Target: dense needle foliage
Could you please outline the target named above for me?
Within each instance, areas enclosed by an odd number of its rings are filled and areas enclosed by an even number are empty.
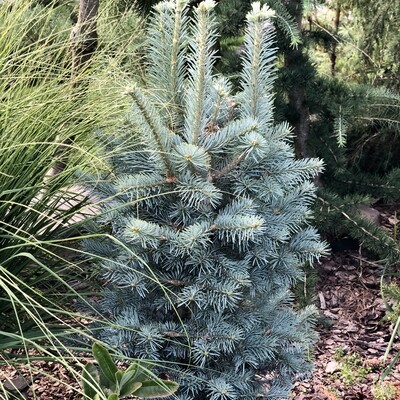
[[[314,200],[314,186],[308,181],[322,169],[322,161],[315,159],[295,160],[291,143],[291,131],[287,123],[274,125],[272,86],[276,75],[273,12],[256,2],[248,15],[240,95],[231,97],[229,81],[213,74],[214,56],[212,50],[216,37],[212,0],[204,1],[195,9],[193,19],[188,18],[186,1],[162,1],[156,6],[149,28],[147,83],[145,90],[134,85],[127,90],[134,106],[122,139],[107,137],[110,151],[131,136],[133,144],[112,158],[113,175],[89,186],[104,209],[100,221],[117,238],[112,242],[96,240],[86,241],[86,249],[108,259],[99,265],[106,287],[98,306],[115,324],[100,330],[101,340],[130,356],[177,363],[171,376],[181,384],[179,399],[253,399],[260,395],[266,398],[287,398],[293,379],[311,370],[305,356],[314,337],[312,330],[313,309],[293,310],[290,288],[301,276],[301,266],[316,259],[326,250],[316,231],[309,223],[311,216],[309,207]],[[262,382],[255,376],[261,372],[265,378]]]

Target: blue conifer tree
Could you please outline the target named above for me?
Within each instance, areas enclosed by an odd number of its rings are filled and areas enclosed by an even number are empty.
[[[305,355],[315,337],[312,330],[313,308],[294,311],[290,288],[301,276],[301,266],[319,257],[326,250],[316,231],[309,223],[312,216],[308,207],[314,201],[315,189],[310,179],[322,169],[322,161],[315,159],[295,160],[289,127],[286,123],[275,125],[273,119],[273,89],[276,55],[274,44],[273,11],[255,2],[248,16],[240,94],[232,97],[228,80],[213,74],[213,46],[216,36],[213,13],[214,1],[206,0],[196,8],[192,18],[188,17],[186,0],[162,1],[155,8],[148,31],[147,62],[147,80],[144,89],[135,84],[127,90],[134,104],[122,139],[113,139],[109,144],[111,150],[123,143],[131,143],[112,157],[113,176],[92,186],[92,192],[103,206],[101,223],[109,226],[115,241],[88,241],[85,246],[105,259],[99,266],[106,286],[99,307],[115,326],[101,329],[101,339],[132,357],[174,362],[175,373],[169,373],[181,386],[178,397],[183,400],[284,399],[288,397],[293,380],[311,369]]]

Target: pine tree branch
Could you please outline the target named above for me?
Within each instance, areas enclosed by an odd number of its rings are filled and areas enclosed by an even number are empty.
[[[191,40],[190,45],[192,53],[188,60],[191,65],[188,90],[186,92],[186,102],[187,112],[185,116],[185,137],[190,144],[197,144],[205,123],[205,103],[207,92],[212,81],[212,72],[210,67],[212,64],[213,54],[210,50],[215,42],[214,27],[214,19],[210,13],[215,4],[213,1],[203,1],[195,10],[196,23],[193,28],[196,37]]]
[[[181,280],[165,280],[160,282],[163,282],[161,283],[169,284],[176,287],[180,287],[190,285],[190,282],[186,282]]]
[[[155,12],[152,17],[148,43],[147,47],[150,51],[148,62],[147,75],[149,87],[156,90],[155,96],[162,106],[161,114],[167,118],[170,129],[175,130],[175,127],[181,123],[181,114],[184,80],[184,73],[185,59],[188,36],[187,0],[178,0],[175,2],[160,2],[155,8]]]
[[[259,10],[255,10],[247,16],[249,22],[244,41],[245,46],[243,68],[241,75],[241,84],[243,88],[242,96],[243,100],[241,105],[243,115],[257,120],[262,126],[266,126],[270,125],[273,119],[273,100],[272,89],[273,83],[276,77],[274,73],[276,56],[275,49],[272,47],[274,43],[274,37],[272,25],[269,20],[275,13],[264,4]]]
[[[228,164],[221,170],[220,171],[212,172],[208,177],[209,182],[213,182],[227,175],[228,174],[237,167],[244,158],[246,154],[247,153],[242,153],[241,155],[234,157],[232,161]]]
[[[152,135],[157,145],[161,157],[167,173],[167,177],[174,177],[173,169],[167,154],[168,150],[162,140],[163,133],[159,132],[158,128],[155,124],[145,103],[142,97],[138,92],[136,85],[127,91],[131,96],[149,127]],[[164,138],[165,142],[169,138]]]
[[[334,205],[333,205],[324,199],[320,197],[317,197],[317,200],[326,205],[330,207],[331,207],[337,211],[358,228],[358,229],[378,243],[380,243],[381,239],[373,234],[363,227],[355,220],[352,218],[345,212],[338,207]],[[388,236],[387,239],[389,239],[392,244],[394,245],[392,249],[394,253],[400,255],[400,249],[399,249],[397,244],[393,239]]]
[[[171,71],[170,71],[172,95],[172,104],[176,105],[179,103],[177,98],[178,92],[178,77],[177,73],[178,55],[180,48],[180,42],[182,23],[182,10],[186,5],[186,1],[177,1],[176,5],[175,16],[175,21],[173,34],[171,56]]]
[[[205,76],[206,66],[205,66],[208,49],[206,45],[207,37],[207,27],[205,19],[207,18],[207,13],[205,9],[198,9],[199,21],[199,28],[200,32],[205,33],[198,38],[199,44],[198,42],[199,53],[197,62],[198,68],[198,74],[196,82],[195,91],[197,94],[196,99],[194,121],[192,129],[192,144],[197,144],[198,138],[200,134],[201,130],[201,120],[203,109],[204,98],[205,82]]]
[[[360,48],[353,43],[339,36],[334,34],[327,29],[319,23],[317,19],[315,18],[313,19],[310,15],[309,19],[309,22],[315,25],[323,31],[329,35],[339,44],[343,42],[349,45],[361,53],[375,66],[377,66],[377,63],[372,59],[370,55]]]

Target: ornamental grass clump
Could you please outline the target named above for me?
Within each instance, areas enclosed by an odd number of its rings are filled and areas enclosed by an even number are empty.
[[[86,241],[87,250],[101,254],[104,260],[98,266],[104,280],[105,288],[98,306],[111,323],[98,330],[101,340],[128,356],[153,360],[181,387],[175,396],[180,399],[213,400],[266,398],[281,399],[289,397],[292,381],[311,370],[306,355],[315,337],[312,329],[314,308],[297,311],[293,308],[290,288],[301,276],[301,266],[319,258],[326,249],[315,229],[309,224],[315,189],[310,179],[322,170],[322,161],[315,159],[295,160],[291,139],[291,130],[287,123],[273,124],[273,85],[276,74],[276,54],[272,10],[255,2],[247,19],[240,94],[232,96],[228,80],[213,73],[216,28],[213,15],[214,1],[203,1],[188,17],[186,0],[162,1],[155,7],[148,31],[146,86],[131,85],[127,91],[132,100],[132,111],[122,136],[107,139],[110,150],[132,137],[132,145],[112,157],[113,176],[91,185],[93,195],[103,207],[100,222],[115,239]]]
[[[120,33],[111,37],[115,30],[112,19],[105,13],[113,5],[102,2],[104,10],[99,23],[100,33],[99,48],[92,58],[90,68],[72,72],[70,35],[74,23],[69,19],[71,3],[50,1],[44,2],[25,0],[16,1],[0,0],[0,339],[0,399],[24,398],[27,386],[34,398],[51,398],[57,387],[71,393],[79,390],[70,383],[73,378],[80,380],[80,371],[75,367],[81,363],[82,352],[91,348],[85,342],[71,345],[69,338],[84,331],[85,323],[72,305],[78,299],[85,304],[84,295],[93,291],[87,270],[76,243],[86,234],[81,219],[88,216],[88,200],[78,185],[77,171],[94,171],[108,167],[100,156],[94,133],[99,126],[106,130],[121,120],[123,104],[115,104],[126,58],[113,50],[116,44],[133,49],[134,39]],[[55,364],[53,371],[61,372],[60,363],[72,378],[65,383],[60,380],[61,373],[50,376],[48,366],[43,366],[46,359]],[[59,160],[66,164],[60,173],[53,173]],[[28,385],[41,376],[46,380],[46,385],[39,383]],[[100,34],[105,29],[110,34],[106,42]],[[117,84],[109,70],[119,77]],[[52,392],[41,392],[44,386]]]

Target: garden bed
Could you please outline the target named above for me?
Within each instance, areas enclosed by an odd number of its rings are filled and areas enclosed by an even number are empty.
[[[316,268],[319,276],[316,288],[317,303],[320,309],[321,323],[317,326],[320,337],[315,348],[314,360],[315,368],[312,378],[296,383],[292,399],[301,400],[310,399],[314,400],[365,399],[400,399],[400,365],[396,365],[384,382],[388,395],[382,394],[385,389],[379,389],[379,380],[386,365],[382,360],[390,338],[391,330],[390,323],[385,320],[385,306],[380,295],[380,281],[382,267],[362,257],[356,252],[347,252],[333,255]],[[79,385],[65,369],[55,362],[34,362],[34,371],[30,373],[28,369],[17,372],[11,367],[1,370],[0,376],[3,383],[8,378],[14,380],[21,373],[26,382],[22,384],[25,398],[34,398],[33,391],[37,399],[63,399],[70,400],[79,398],[77,391]],[[395,342],[388,360],[391,360],[400,349],[400,343]]]

